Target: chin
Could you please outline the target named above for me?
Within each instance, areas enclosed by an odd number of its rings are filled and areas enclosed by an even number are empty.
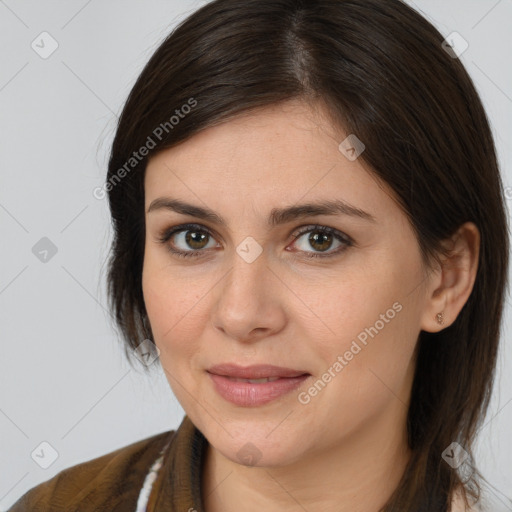
[[[294,462],[301,457],[304,446],[300,439],[288,434],[284,429],[279,433],[278,422],[272,421],[258,426],[246,421],[242,427],[237,425],[236,430],[227,428],[229,434],[221,427],[216,428],[213,433],[211,428],[202,430],[211,445],[226,458],[238,464],[249,467],[271,467],[284,466]],[[300,453],[296,450],[301,447]]]

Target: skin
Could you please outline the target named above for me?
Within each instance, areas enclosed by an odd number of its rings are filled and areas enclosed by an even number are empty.
[[[350,161],[337,147],[348,135],[328,121],[322,106],[292,101],[243,115],[202,131],[178,146],[162,151],[148,162],[145,180],[146,240],[142,283],[145,303],[164,372],[173,391],[188,416],[209,441],[202,477],[203,502],[206,512],[252,511],[378,511],[396,488],[409,457],[405,423],[414,369],[413,352],[420,330],[435,332],[453,323],[473,288],[478,260],[479,233],[475,225],[467,222],[448,244],[454,249],[454,257],[427,273],[412,229],[387,186],[377,180],[360,158]],[[223,399],[215,390],[206,371],[212,365],[227,362],[243,365],[267,363],[306,371],[312,375],[300,388],[267,404],[255,407],[239,407]],[[269,229],[266,219],[272,209],[317,200],[339,198],[375,216],[375,222],[347,215],[323,215],[294,220]],[[307,404],[299,403],[298,394],[307,390],[346,352],[362,330],[375,324],[397,302],[403,307]],[[163,209],[146,212],[153,200],[164,195],[214,210],[225,219],[228,227]],[[316,225],[332,227],[352,238],[354,243],[330,258],[307,258],[307,254],[333,253],[344,244],[335,239],[321,246],[308,243],[309,232],[296,239],[298,228]],[[183,231],[164,244],[157,239],[164,230],[191,221],[212,232],[201,245],[188,245]],[[250,264],[235,249],[250,235],[264,251]],[[248,465],[236,453],[250,441],[261,455]],[[184,251],[203,251],[198,258],[179,258],[168,251],[167,246]],[[444,325],[436,323],[436,314],[444,311]]]

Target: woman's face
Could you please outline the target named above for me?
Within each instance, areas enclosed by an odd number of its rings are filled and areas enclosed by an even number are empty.
[[[376,432],[384,439],[397,430],[404,436],[408,400],[414,370],[413,351],[426,311],[426,276],[413,230],[387,188],[370,175],[354,152],[338,149],[348,134],[339,134],[320,112],[298,102],[288,102],[209,128],[176,147],[161,152],[148,163],[145,180],[146,237],[142,288],[152,331],[169,384],[188,416],[218,451],[232,461],[253,465],[285,465],[350,443],[365,433]],[[237,382],[230,378],[210,375],[213,365],[277,365],[307,376],[294,378],[281,374],[279,381],[263,383]],[[215,213],[217,218],[181,213],[162,205],[175,200]],[[297,209],[302,205],[320,205],[336,201],[351,206],[329,214]],[[170,229],[192,223],[161,242]],[[181,257],[170,250],[181,251],[189,256]]]

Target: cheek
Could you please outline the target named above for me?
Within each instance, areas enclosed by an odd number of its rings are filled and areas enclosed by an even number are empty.
[[[411,293],[414,286],[409,285],[421,270],[411,262],[404,262],[400,265],[386,263],[385,258],[380,258],[374,267],[366,266],[365,272],[353,272],[340,283],[328,288],[321,300],[319,294],[314,302],[325,335],[317,336],[309,329],[315,348],[315,352],[321,361],[317,373],[318,379],[323,377],[330,382],[325,386],[347,405],[353,404],[354,392],[362,403],[382,400],[394,390],[404,394],[410,374],[411,361],[419,330],[420,305],[418,291]]]
[[[156,264],[149,258],[145,261],[142,279],[142,286],[145,305],[154,337],[154,342],[161,351],[161,357],[164,362],[174,360],[171,356],[192,355],[197,348],[193,340],[199,339],[200,322],[198,316],[200,309],[198,305],[203,294],[198,290],[199,285],[195,280],[192,284],[190,279],[181,278],[168,266]]]
[[[317,345],[321,352],[332,356],[331,352],[342,353],[349,350],[352,340],[358,339],[364,344],[365,340],[370,337],[370,332],[375,333],[375,323],[378,331],[389,330],[388,326],[399,314],[400,304],[396,304],[401,296],[394,274],[389,268],[372,268],[367,266],[359,272],[353,271],[342,276],[334,276],[327,286],[323,286],[321,290],[312,286],[304,292],[303,296],[309,296],[308,304],[315,317],[314,321],[315,329],[325,333],[321,338],[315,337]],[[310,323],[309,331],[313,334]]]
[[[414,367],[413,356],[417,338],[416,317],[416,310],[413,303],[396,301],[392,302],[393,296],[388,295],[383,299],[363,303],[365,314],[356,316],[355,320],[345,317],[345,330],[339,325],[340,336],[333,340],[329,347],[324,346],[322,356],[325,366],[317,377],[323,380],[331,380],[319,394],[326,393],[322,399],[325,403],[336,404],[336,414],[343,418],[347,411],[352,411],[354,417],[363,421],[393,401],[407,403]]]

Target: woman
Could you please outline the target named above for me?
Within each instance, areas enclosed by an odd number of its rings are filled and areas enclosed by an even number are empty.
[[[106,184],[115,235],[109,267],[109,297],[130,358],[134,351],[150,360],[157,356],[171,387],[187,414],[177,431],[164,432],[66,470],[28,492],[11,510],[30,510],[245,511],[308,510],[365,512],[477,510],[481,477],[473,462],[472,446],[492,389],[506,284],[509,244],[503,190],[488,120],[470,77],[441,34],[415,11],[400,1],[358,0],[218,0],[203,6],[175,29],[153,55],[128,96],[113,143]]]

